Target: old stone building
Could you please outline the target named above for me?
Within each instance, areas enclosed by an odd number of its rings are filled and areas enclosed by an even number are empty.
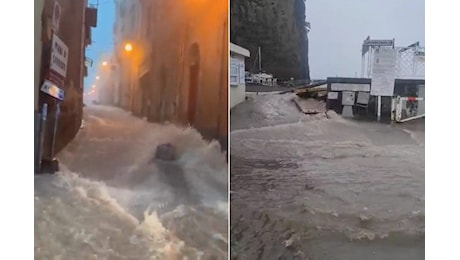
[[[154,122],[171,122],[184,125],[190,124],[202,133],[206,138],[220,139],[226,147],[228,112],[227,107],[228,33],[228,2],[224,0],[203,0],[199,1],[183,0],[172,1],[164,0],[147,0],[125,1],[116,1],[117,17],[114,28],[115,42],[115,57],[117,57],[117,71],[118,81],[114,95],[115,103],[141,117],[145,117]],[[125,48],[128,44],[133,47],[129,51]]]
[[[40,23],[34,25],[41,31],[41,35],[36,35],[36,42],[35,47],[40,50],[40,63],[35,66],[36,77],[35,88],[36,99],[35,110],[40,111],[43,105],[48,103],[48,113],[43,150],[45,158],[51,156],[52,139],[57,99],[39,90],[45,80],[50,81],[64,91],[64,98],[60,103],[60,111],[54,149],[55,153],[59,151],[72,140],[80,128],[82,120],[83,94],[83,79],[86,75],[87,69],[85,65],[85,47],[91,43],[91,27],[96,27],[97,9],[89,7],[86,0],[46,0],[42,2],[43,6],[36,5],[35,20]],[[53,37],[57,37],[60,41],[65,50],[66,61],[61,62],[63,70],[58,72],[52,68],[52,49],[57,47],[53,44]]]

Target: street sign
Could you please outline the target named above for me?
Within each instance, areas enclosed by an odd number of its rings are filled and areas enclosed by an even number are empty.
[[[68,48],[66,44],[55,34],[53,34],[51,52],[51,56],[50,69],[56,72],[60,75],[65,78],[66,76],[67,69],[68,53]]]
[[[64,79],[57,73],[51,70],[47,70],[47,71],[45,75],[45,79],[48,80],[53,83],[59,86],[64,86]]]
[[[61,101],[65,100],[64,99],[64,90],[63,90],[56,86],[57,85],[48,80],[45,80],[40,90],[45,93]]]

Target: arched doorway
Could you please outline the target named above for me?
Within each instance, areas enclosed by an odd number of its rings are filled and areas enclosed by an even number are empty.
[[[187,121],[192,125],[194,125],[196,120],[197,104],[199,84],[200,62],[200,52],[198,44],[194,43],[190,48],[189,55],[190,59],[189,68],[189,79],[188,98]]]

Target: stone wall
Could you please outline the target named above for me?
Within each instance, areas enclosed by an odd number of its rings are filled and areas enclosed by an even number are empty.
[[[230,0],[231,26],[230,41],[247,49],[251,52],[251,59],[246,59],[246,69],[256,73],[258,72],[258,63],[256,63],[258,48],[260,45],[262,56],[262,70],[271,73],[280,80],[285,80],[292,77],[296,79],[309,79],[308,52],[308,41],[306,25],[305,8],[305,0]]]

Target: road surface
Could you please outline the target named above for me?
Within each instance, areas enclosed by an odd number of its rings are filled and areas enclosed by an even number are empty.
[[[73,142],[59,154],[62,169],[57,175],[35,176],[35,259],[185,259],[198,259],[227,259],[227,215],[227,164],[217,142],[208,143],[193,129],[184,129],[171,125],[152,124],[137,118],[120,109],[101,106],[92,106],[84,108],[84,126]],[[168,142],[177,146],[179,158],[175,164],[152,161],[156,146]]]
[[[407,127],[403,125],[393,125],[345,120],[333,113],[329,113],[329,119],[322,115],[311,116],[300,113],[291,101],[293,94],[277,95],[252,95],[246,102],[236,106],[231,115],[231,235],[232,255],[234,259],[311,259],[326,260],[339,259],[343,260],[396,259],[406,260],[424,259],[424,222],[425,218],[424,203],[424,122],[413,123]]]

